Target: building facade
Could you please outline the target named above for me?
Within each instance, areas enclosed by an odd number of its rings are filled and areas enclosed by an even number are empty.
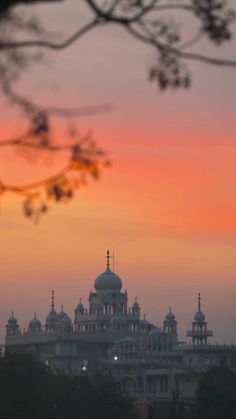
[[[209,340],[213,335],[212,331],[208,330],[205,316],[201,308],[201,295],[198,296],[198,306],[192,324],[192,329],[187,332],[187,336],[193,341],[189,344],[178,341],[177,322],[170,306],[162,327],[158,327],[147,320],[141,317],[140,306],[137,299],[129,307],[127,291],[122,292],[122,279],[110,269],[110,256],[107,250],[106,270],[96,278],[94,285],[94,291],[89,294],[88,307],[83,306],[81,299],[75,309],[73,322],[64,310],[62,306],[60,311],[56,313],[53,290],[51,298],[51,307],[44,324],[40,322],[35,313],[26,330],[19,327],[17,320],[13,312],[7,323],[5,346],[8,351],[29,351],[34,353],[54,371],[70,374],[112,374],[120,384],[123,391],[140,401],[161,400],[172,400],[176,397],[186,402],[194,401],[197,385],[200,377],[212,365],[226,365],[236,370],[236,346],[210,344]]]

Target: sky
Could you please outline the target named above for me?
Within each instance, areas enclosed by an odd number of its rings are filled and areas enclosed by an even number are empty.
[[[203,310],[214,334],[213,342],[236,342],[235,320],[236,276],[236,163],[236,73],[235,69],[217,68],[198,63],[189,63],[193,81],[191,90],[161,93],[156,86],[148,81],[148,69],[155,60],[155,53],[119,29],[111,26],[90,33],[74,45],[60,53],[47,53],[44,63],[27,71],[16,86],[18,91],[34,98],[37,103],[61,106],[84,106],[108,102],[113,104],[112,112],[73,120],[82,135],[90,130],[100,146],[107,150],[112,161],[111,168],[105,169],[100,180],[80,189],[75,200],[67,205],[55,205],[37,226],[23,217],[20,198],[10,194],[1,198],[0,229],[1,260],[0,269],[1,286],[0,301],[0,342],[4,342],[5,324],[13,309],[21,327],[26,327],[35,312],[43,323],[50,308],[50,292],[55,289],[57,310],[64,303],[64,309],[71,317],[80,297],[85,304],[95,279],[105,268],[105,252],[114,249],[114,268],[123,280],[123,288],[128,290],[130,305],[137,296],[142,312],[150,321],[161,325],[170,304],[176,316],[180,338],[184,340],[197,308],[197,293],[201,292]],[[0,157],[0,178],[5,182],[22,182],[52,173],[61,166],[63,161],[46,156],[31,163],[12,150],[3,150]],[[49,6],[34,10],[42,16],[45,25],[59,37],[70,33],[89,16],[85,8],[75,0],[69,0],[65,5]],[[18,134],[23,125],[20,112],[1,97],[0,125],[3,138]],[[235,58],[235,39],[230,44],[220,48],[212,47],[207,43],[199,44],[199,50],[217,56]],[[56,119],[54,123],[58,138],[63,139],[68,122]],[[187,34],[191,33],[191,22],[184,20]]]

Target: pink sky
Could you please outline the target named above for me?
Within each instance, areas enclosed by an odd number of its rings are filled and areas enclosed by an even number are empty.
[[[2,341],[6,321],[13,308],[22,326],[26,326],[35,309],[43,322],[49,309],[50,291],[55,288],[57,306],[63,303],[67,312],[73,317],[73,310],[81,297],[85,301],[95,278],[104,268],[106,249],[115,247],[115,268],[130,296],[130,303],[137,295],[143,311],[151,321],[161,323],[171,303],[178,321],[181,339],[189,327],[196,308],[197,292],[201,292],[204,311],[217,341],[236,341],[235,321],[236,273],[236,185],[236,118],[236,70],[218,69],[200,64],[190,64],[193,76],[193,87],[187,92],[161,93],[147,81],[147,71],[154,58],[154,53],[133,40],[119,29],[111,28],[92,33],[76,44],[58,55],[48,54],[47,64],[26,74],[17,89],[34,96],[36,102],[77,106],[107,102],[114,103],[114,112],[76,121],[82,134],[91,128],[98,143],[109,151],[113,162],[112,167],[104,172],[102,179],[81,190],[74,202],[67,206],[54,207],[36,227],[22,216],[21,203],[17,197],[8,195],[2,199],[0,223],[1,233],[1,296],[0,321]],[[24,180],[30,175],[36,178],[41,173],[48,173],[60,164],[55,162],[53,167],[47,164],[28,165],[8,149],[1,156],[1,176],[4,181]],[[56,16],[51,8],[40,8],[41,14],[57,28],[63,28],[63,33],[72,32],[77,23],[77,2],[72,0],[69,7],[58,6]],[[1,127],[4,135],[15,134],[21,126],[19,115],[2,100]],[[235,57],[235,42],[221,50],[212,49],[211,54]]]

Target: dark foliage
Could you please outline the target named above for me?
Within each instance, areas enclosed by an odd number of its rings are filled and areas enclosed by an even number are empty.
[[[198,418],[205,419],[203,418],[216,419],[224,419],[228,418],[235,419],[236,415],[236,373],[224,366],[212,366],[202,378],[199,383],[197,394],[198,402]]]
[[[70,418],[89,419],[108,419],[116,418],[131,419],[135,417],[133,412],[132,401],[122,396],[116,384],[112,378],[100,376],[90,379],[86,376],[71,377],[66,375],[54,374],[49,370],[47,366],[40,362],[30,353],[20,353],[6,354],[4,358],[0,359],[0,418],[18,418],[43,419],[49,418],[66,419]]]

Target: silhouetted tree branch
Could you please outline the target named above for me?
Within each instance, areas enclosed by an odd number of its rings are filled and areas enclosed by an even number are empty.
[[[26,216],[37,222],[40,216],[48,211],[50,202],[65,203],[71,200],[74,196],[77,189],[87,184],[89,178],[98,179],[101,173],[102,167],[107,167],[109,162],[103,150],[98,148],[90,133],[81,138],[75,133],[70,134],[74,137],[72,144],[53,144],[47,131],[43,129],[41,132],[35,132],[34,126],[32,130],[19,137],[0,142],[0,147],[10,146],[20,148],[26,155],[27,149],[32,149],[40,152],[45,151],[51,153],[68,152],[68,163],[57,173],[52,176],[44,178],[39,181],[20,185],[12,185],[0,182],[0,196],[8,192],[14,193],[24,197],[23,205],[24,213]]]
[[[66,201],[74,196],[73,191],[84,182],[86,172],[88,176],[96,177],[100,171],[100,157],[104,158],[104,153],[96,147],[94,142],[88,142],[85,150],[80,143],[81,139],[74,139],[70,145],[56,145],[52,137],[50,119],[53,116],[63,117],[91,115],[110,110],[110,104],[72,109],[42,106],[34,103],[29,99],[18,93],[12,88],[14,84],[29,66],[42,60],[45,48],[55,51],[64,50],[93,30],[113,24],[122,27],[132,37],[154,49],[156,56],[156,61],[149,70],[149,79],[157,83],[160,90],[185,88],[190,86],[192,81],[189,69],[187,65],[188,61],[196,61],[215,66],[236,67],[236,59],[222,59],[203,54],[191,49],[203,39],[207,39],[215,45],[220,45],[232,39],[231,25],[235,20],[235,11],[228,8],[227,1],[219,0],[82,0],[91,16],[90,21],[80,27],[73,33],[61,41],[55,40],[54,36],[47,31],[36,17],[24,18],[18,13],[18,7],[24,5],[29,7],[38,4],[69,4],[68,0],[2,0],[0,6],[0,86],[4,95],[11,101],[22,109],[29,122],[29,129],[25,135],[0,142],[0,147],[13,146],[23,150],[31,149],[53,153],[64,152],[69,152],[70,156],[68,163],[60,172],[53,177],[44,179],[40,182],[22,186],[6,185],[2,183],[1,190],[2,194],[9,191],[24,195],[27,200],[24,206],[26,215],[36,217],[40,214],[38,207],[44,209],[40,212],[45,212],[47,208],[47,201],[53,198],[57,202]],[[193,37],[186,39],[183,31],[178,24],[179,17],[176,12],[187,13],[195,20],[199,27]],[[77,180],[69,180],[72,172],[76,172]],[[37,199],[40,203],[35,212],[33,204]],[[168,12],[171,19],[164,17],[163,12]],[[78,2],[78,13],[82,3]],[[22,38],[27,32],[27,39]],[[76,160],[73,156],[76,149]]]
[[[0,40],[0,50],[18,49],[30,47],[39,47],[46,48],[54,50],[60,50],[64,49],[68,47],[93,28],[103,23],[105,23],[100,21],[100,20],[96,18],[91,21],[91,22],[80,29],[60,43],[56,43],[45,40],[29,40],[17,42],[10,42],[12,41],[6,42],[1,42]]]

